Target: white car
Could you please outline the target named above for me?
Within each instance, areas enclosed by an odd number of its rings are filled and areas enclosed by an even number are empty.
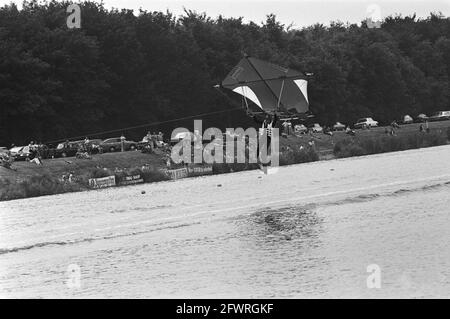
[[[413,123],[413,118],[411,116],[407,115],[405,115],[402,120],[402,123],[405,124],[409,124]]]
[[[440,111],[435,113],[431,116],[429,118],[430,121],[438,121],[449,120],[450,118],[450,111]]]
[[[333,126],[333,130],[337,131],[341,131],[345,130],[346,127],[347,126],[339,122],[336,122]]]
[[[323,132],[323,128],[318,123],[314,123],[314,124],[309,126],[309,130],[315,133],[319,133]]]
[[[298,124],[294,126],[294,129],[295,133],[299,134],[303,134],[307,132],[307,127],[302,124]]]
[[[425,114],[422,113],[420,114],[416,117],[416,122],[425,122],[430,118]]]
[[[377,127],[379,123],[371,118],[372,117],[367,117],[369,118],[361,118],[355,123],[354,127],[357,128],[361,128],[365,127],[368,128],[373,127]]]
[[[19,154],[23,150],[25,146],[16,146],[14,147],[13,147],[9,150],[11,155],[12,156],[14,157]]]

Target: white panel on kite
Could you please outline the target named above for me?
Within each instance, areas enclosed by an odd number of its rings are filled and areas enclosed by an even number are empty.
[[[308,103],[309,103],[308,99],[307,88],[307,81],[303,79],[298,79],[293,82],[298,86],[305,98]]]
[[[262,109],[262,106],[258,98],[251,88],[250,88],[247,86],[239,86],[241,87],[236,87],[233,91],[244,96],[252,101]]]

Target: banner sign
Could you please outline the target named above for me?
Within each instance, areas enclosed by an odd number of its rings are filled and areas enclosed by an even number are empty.
[[[89,186],[93,188],[102,188],[111,187],[116,185],[115,176],[107,176],[109,177],[97,178],[93,178],[89,179]]]
[[[208,165],[210,166],[189,167],[188,170],[189,176],[199,176],[203,175],[212,174],[213,170],[212,165]]]
[[[167,170],[166,172],[171,179],[177,179],[184,178],[188,176],[188,170],[185,168],[181,168],[179,169]]]
[[[203,175],[212,174],[213,170],[212,165],[208,165],[210,166],[197,166],[184,168],[168,170],[165,171],[168,176],[172,179],[176,179],[185,178],[191,176],[199,176]]]
[[[140,174],[136,174],[138,175],[127,176],[123,177],[119,182],[119,185],[129,185],[134,184],[143,183],[144,181]]]

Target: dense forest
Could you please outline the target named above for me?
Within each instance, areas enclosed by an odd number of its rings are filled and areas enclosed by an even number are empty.
[[[230,111],[203,117],[204,125],[221,127],[247,125],[251,123],[244,113],[213,88],[242,57],[244,53],[301,71],[315,73],[309,83],[310,107],[319,123],[328,124],[337,121],[352,123],[357,117],[370,116],[385,123],[404,114],[430,113],[440,109],[450,109],[450,19],[439,13],[431,13],[427,19],[419,19],[415,16],[392,16],[385,19],[379,28],[368,28],[364,20],[361,25],[332,22],[327,26],[319,24],[300,29],[292,29],[282,24],[270,13],[264,23],[245,23],[242,18],[214,18],[187,10],[183,16],[176,17],[170,13],[140,11],[137,15],[131,10],[106,9],[102,4],[88,1],[81,4],[81,29],[69,29],[66,24],[68,2],[32,2],[24,2],[21,11],[13,4],[0,8],[0,145],[28,143],[30,139],[45,142],[81,136],[100,137],[117,136],[122,133],[131,138],[141,137],[148,129],[168,132],[175,127],[192,125],[192,120],[172,120],[193,115],[225,110]],[[169,120],[166,124],[119,131],[118,129]]]

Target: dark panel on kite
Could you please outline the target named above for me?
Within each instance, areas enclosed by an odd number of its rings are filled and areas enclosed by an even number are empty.
[[[286,68],[267,62],[251,57],[245,57],[235,66],[222,82],[222,87],[232,90],[237,93],[252,101],[265,112],[272,112],[276,111],[280,112],[293,114],[298,113],[306,113],[309,109],[309,105],[307,95],[307,83],[305,75],[298,71]]]

